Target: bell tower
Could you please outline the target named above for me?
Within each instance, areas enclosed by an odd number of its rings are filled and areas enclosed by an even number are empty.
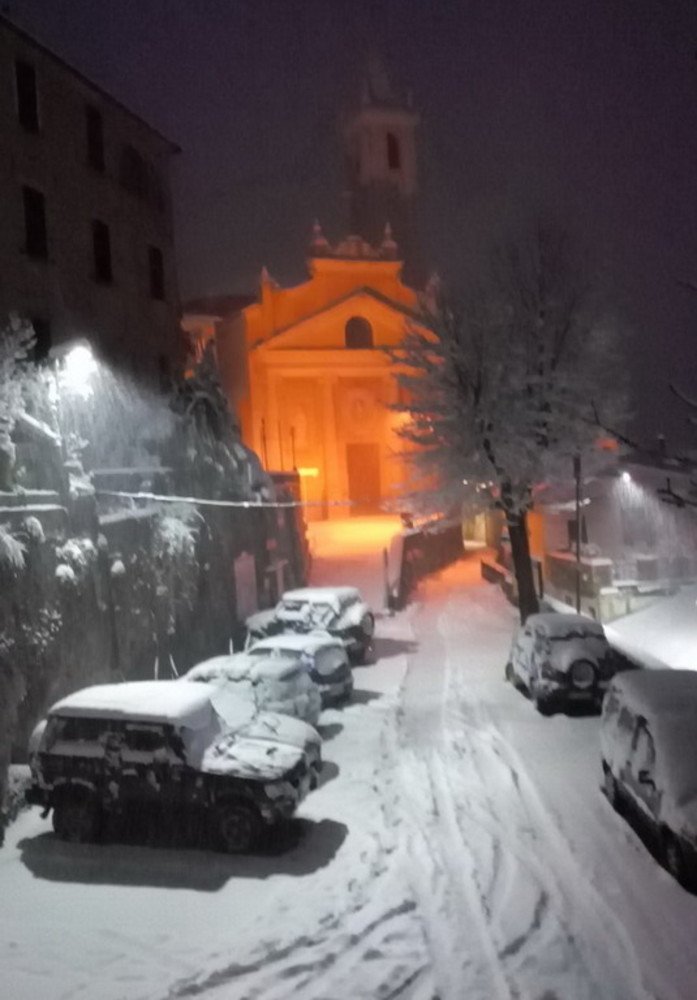
[[[374,54],[368,62],[362,86],[360,104],[348,114],[344,121],[343,136],[345,154],[346,188],[350,231],[375,247],[382,241],[386,223],[390,224],[400,259],[404,260],[404,277],[410,284],[420,279],[415,218],[415,206],[417,191],[416,127],[420,119],[411,104],[410,95],[403,99],[396,93],[381,62]]]

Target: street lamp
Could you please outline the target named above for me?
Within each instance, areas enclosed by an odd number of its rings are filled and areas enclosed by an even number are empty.
[[[576,528],[575,547],[576,569],[576,612],[580,614],[581,608],[581,576],[582,572],[581,565],[581,492],[582,488],[581,465],[581,456],[578,454],[573,457],[573,467],[575,483],[575,510]]]
[[[92,395],[93,389],[92,380],[98,369],[98,365],[90,344],[83,340],[76,340],[50,348],[49,356],[53,364],[57,394],[62,388],[85,399]]]
[[[93,378],[98,369],[97,361],[88,342],[84,340],[74,340],[51,348],[49,352],[50,369],[49,396],[53,411],[60,442],[62,468],[61,473],[61,487],[66,505],[70,494],[69,476],[66,465],[71,458],[66,440],[68,432],[65,409],[63,402],[63,392],[69,397],[79,397],[83,400],[89,399],[94,391]]]

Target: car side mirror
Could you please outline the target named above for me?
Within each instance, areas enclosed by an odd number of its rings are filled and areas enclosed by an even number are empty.
[[[647,769],[640,769],[638,775],[638,779],[640,783],[645,784],[649,786],[655,787],[655,782],[650,773]]]

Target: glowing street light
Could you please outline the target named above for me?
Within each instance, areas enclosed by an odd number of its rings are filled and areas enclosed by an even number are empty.
[[[88,344],[79,343],[70,347],[60,360],[59,379],[61,386],[69,391],[86,399],[90,397],[94,390],[92,380],[98,369],[97,362]]]

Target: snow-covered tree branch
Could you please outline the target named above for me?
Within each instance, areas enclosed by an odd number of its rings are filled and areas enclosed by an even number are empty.
[[[443,301],[430,319],[430,331],[411,326],[399,348],[391,351],[405,399],[395,407],[408,417],[398,432],[409,446],[419,498],[440,510],[464,503],[471,510],[499,507],[507,521],[523,619],[538,608],[527,539],[526,519],[537,486],[556,478],[570,478],[574,457],[592,455],[600,432],[595,415],[597,406],[614,422],[621,423],[624,409],[623,381],[614,328],[599,309],[587,269],[576,261],[565,233],[537,225],[528,239],[498,249],[486,280],[455,302]]]
[[[11,316],[0,332],[0,490],[10,491],[13,485],[12,476],[15,458],[15,449],[12,440],[12,433],[17,418],[24,410],[24,397],[30,364],[31,351],[34,344],[34,332],[31,325]]]

